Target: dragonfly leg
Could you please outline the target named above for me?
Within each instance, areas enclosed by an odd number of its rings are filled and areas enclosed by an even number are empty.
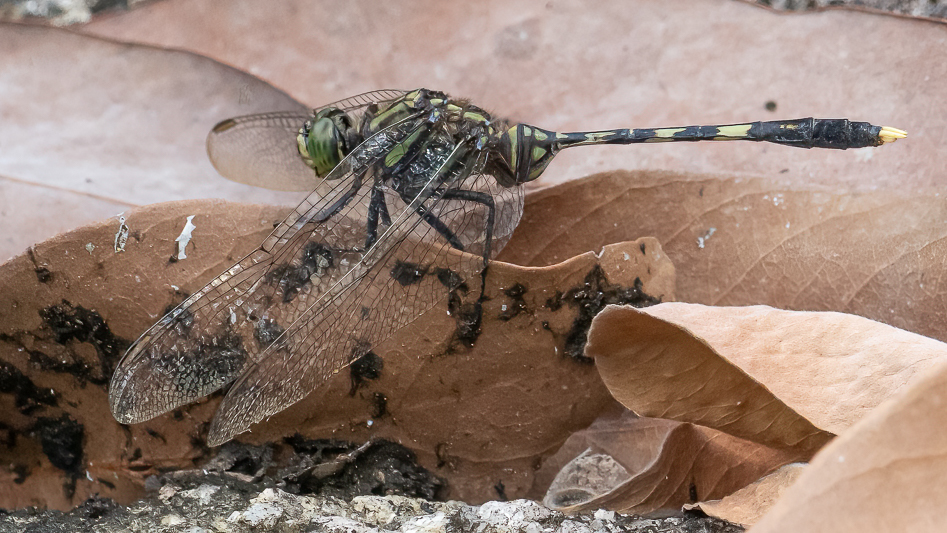
[[[366,238],[365,249],[368,250],[374,245],[378,238],[378,223],[380,218],[382,223],[390,226],[391,221],[385,200],[384,191],[376,184],[372,189],[370,202],[368,208],[368,217],[366,229]]]
[[[486,279],[491,252],[496,210],[494,198],[490,195],[483,192],[460,189],[446,191],[441,198],[447,200],[453,199],[470,201],[484,205],[488,211],[488,215],[484,230],[485,237],[482,257],[483,259],[483,268],[481,271],[481,293],[476,303],[478,314],[481,310],[482,303],[485,299]]]
[[[496,208],[494,198],[490,195],[483,192],[460,189],[449,189],[441,195],[441,200],[460,200],[478,203],[486,207],[488,214],[484,229],[484,245],[482,253],[482,267],[480,273],[481,283],[480,294],[476,301],[469,304],[464,304],[457,308],[458,327],[455,338],[465,345],[471,346],[479,335],[482,322],[483,303],[486,299],[485,293],[486,285],[486,280],[492,247]],[[440,220],[432,216],[433,220],[438,224],[443,225]],[[432,221],[425,218],[427,222],[436,228]]]
[[[351,187],[346,191],[342,197],[337,200],[331,205],[313,216],[311,222],[321,223],[325,222],[334,216],[346,206],[355,196],[361,187],[362,183],[362,177],[358,174],[354,174]]]
[[[442,197],[443,200],[462,200],[474,202],[484,205],[488,211],[488,215],[484,230],[485,236],[483,255],[485,268],[490,258],[491,253],[493,233],[495,221],[495,203],[493,197],[487,193],[462,189],[446,190]],[[442,224],[438,219],[438,223]]]
[[[423,205],[419,205],[416,209],[416,213],[430,226],[449,242],[448,243],[457,250],[463,251],[464,247],[454,233],[435,215],[429,212]]]

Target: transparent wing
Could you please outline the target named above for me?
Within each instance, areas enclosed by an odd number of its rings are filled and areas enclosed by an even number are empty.
[[[368,105],[374,103],[383,104],[403,97],[410,91],[387,89],[381,89],[363,93],[334,102],[322,107],[334,107],[347,112],[351,112],[362,109]]]
[[[313,192],[276,228],[261,246],[186,300],[142,335],[123,357],[111,380],[110,405],[117,420],[124,423],[144,421],[217,390],[237,377],[281,333],[280,328],[292,323],[307,306],[302,303],[328,290],[362,259],[365,236],[364,224],[375,164],[397,143],[419,128],[426,127],[426,119],[414,115],[377,133],[354,150],[326,177],[331,184],[326,193]],[[345,198],[349,198],[347,206],[339,208]]]
[[[280,411],[306,396],[330,376],[451,295],[458,315],[463,314],[459,307],[468,306],[479,297],[484,260],[480,254],[490,217],[488,205],[467,199],[451,199],[456,190],[483,193],[494,199],[496,211],[492,221],[495,229],[501,219],[514,226],[522,209],[522,188],[506,189],[499,187],[492,176],[472,173],[449,190],[441,191],[424,204],[425,210],[436,216],[472,253],[461,253],[447,244],[441,230],[417,216],[416,206],[400,204],[400,213],[405,216],[406,223],[393,225],[384,239],[380,240],[372,261],[353,269],[328,292],[297,302],[309,307],[293,315],[298,317],[258,360],[244,370],[224,398],[211,425],[208,442],[213,445],[225,442],[254,423]],[[392,198],[390,204],[398,204],[398,198]]]
[[[208,135],[206,145],[210,160],[219,173],[226,178],[242,183],[277,190],[302,191],[312,191],[319,181],[313,170],[304,163],[298,154],[296,138],[299,130],[312,114],[301,112],[274,112],[243,116],[225,120],[217,124]],[[362,114],[367,106],[373,103],[384,104],[405,95],[406,91],[380,90],[366,93],[335,102],[323,107],[334,107],[347,111],[359,123]]]

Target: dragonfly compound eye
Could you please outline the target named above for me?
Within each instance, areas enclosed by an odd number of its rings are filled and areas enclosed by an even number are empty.
[[[314,169],[318,177],[326,177],[330,171],[338,165],[345,156],[361,142],[361,138],[347,114],[337,108],[327,108],[321,110],[301,128],[297,137],[298,151],[307,165]]]
[[[503,186],[513,186],[534,180],[540,176],[561,147],[556,133],[524,124],[518,124],[509,128],[500,135],[498,144],[497,179]]]

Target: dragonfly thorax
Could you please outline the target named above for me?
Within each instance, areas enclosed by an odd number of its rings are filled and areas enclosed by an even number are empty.
[[[558,135],[554,132],[523,124],[515,124],[504,131],[497,137],[495,150],[496,156],[493,161],[494,169],[494,174],[500,184],[507,187],[519,185],[538,178],[561,148]]]
[[[346,113],[336,108],[325,108],[316,113],[312,119],[308,120],[299,131],[297,138],[298,150],[305,163],[314,170],[319,177],[326,177],[331,170],[336,167],[347,154],[362,142],[362,137]]]

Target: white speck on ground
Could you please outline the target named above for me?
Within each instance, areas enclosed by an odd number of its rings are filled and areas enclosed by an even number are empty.
[[[177,259],[180,260],[187,258],[185,251],[186,247],[189,243],[192,237],[192,232],[197,227],[191,222],[196,215],[191,215],[187,217],[185,226],[179,236],[175,239],[178,244],[178,252]]]
[[[698,248],[703,249],[707,240],[716,232],[716,227],[711,227],[705,234],[705,235],[697,238]]]

